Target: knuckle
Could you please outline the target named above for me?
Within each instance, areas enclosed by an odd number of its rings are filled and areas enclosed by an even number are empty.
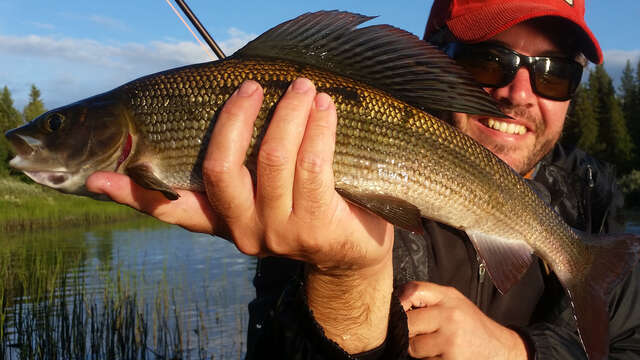
[[[234,243],[238,250],[242,253],[249,256],[257,256],[261,254],[262,252],[260,246],[256,245],[254,242],[246,241],[240,241],[236,240]],[[238,239],[238,238],[234,236],[234,239]]]
[[[259,152],[257,162],[258,160],[258,166],[261,170],[272,171],[277,171],[281,170],[286,167],[289,159],[286,153],[277,147],[267,144],[263,144]]]
[[[218,179],[222,177],[226,176],[231,172],[233,167],[232,162],[227,159],[207,159],[203,164],[203,176],[206,178]]]
[[[266,230],[264,240],[265,249],[270,253],[276,255],[288,255],[289,249],[285,244],[283,236],[278,232],[271,230]]]
[[[298,156],[297,163],[297,167],[305,173],[312,177],[320,176],[327,168],[327,163],[326,159],[322,156],[318,154],[303,152]]]
[[[465,319],[465,315],[463,311],[456,307],[456,308],[451,309],[449,315],[450,321],[453,323],[460,323],[464,321]]]

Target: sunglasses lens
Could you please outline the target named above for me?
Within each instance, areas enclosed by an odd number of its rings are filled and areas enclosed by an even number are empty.
[[[506,85],[511,79],[513,69],[517,63],[518,59],[509,57],[510,53],[505,53],[498,48],[478,47],[464,47],[458,51],[455,55],[456,62],[467,70],[481,85],[489,87],[498,87]]]
[[[462,66],[483,86],[496,88],[505,86],[512,81],[519,68],[521,55],[500,46],[482,44],[470,45],[457,43],[450,55]],[[581,79],[582,73],[582,66],[574,61],[558,57],[537,57],[530,68],[533,89],[538,95],[555,100],[565,101],[572,97]]]
[[[582,67],[576,63],[555,58],[553,59],[547,58],[545,59],[538,59],[535,63],[533,71],[533,80],[534,90],[541,95],[549,98],[562,101],[570,99],[573,95],[581,79],[582,71]]]

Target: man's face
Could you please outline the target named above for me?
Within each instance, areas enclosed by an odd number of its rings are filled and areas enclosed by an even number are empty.
[[[569,105],[569,101],[556,101],[539,96],[532,91],[529,71],[526,66],[522,66],[511,83],[501,88],[485,88],[485,90],[499,102],[501,110],[514,119],[502,119],[457,113],[453,113],[453,121],[459,129],[485,146],[522,175],[528,173],[543,156],[549,152],[560,137],[565,118]],[[490,41],[514,50],[524,55],[535,56],[569,56],[568,50],[560,48],[553,39],[551,34],[554,34],[544,21],[521,23],[493,37]]]

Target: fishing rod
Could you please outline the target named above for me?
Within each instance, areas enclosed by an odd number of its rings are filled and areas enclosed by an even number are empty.
[[[175,1],[185,15],[196,29],[215,54],[219,60],[223,60],[226,56],[202,24],[189,7],[184,0],[175,0]],[[200,44],[203,45],[200,41],[173,6],[168,0],[166,0],[168,4],[172,7],[174,11],[193,35]]]

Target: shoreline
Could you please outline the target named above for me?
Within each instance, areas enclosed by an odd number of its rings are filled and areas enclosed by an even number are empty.
[[[4,233],[18,231],[25,231],[47,229],[73,225],[105,223],[129,219],[133,217],[144,217],[144,215],[126,206],[107,201],[98,201],[88,198],[60,193],[36,184],[28,184],[11,177],[0,177],[0,231]]]

